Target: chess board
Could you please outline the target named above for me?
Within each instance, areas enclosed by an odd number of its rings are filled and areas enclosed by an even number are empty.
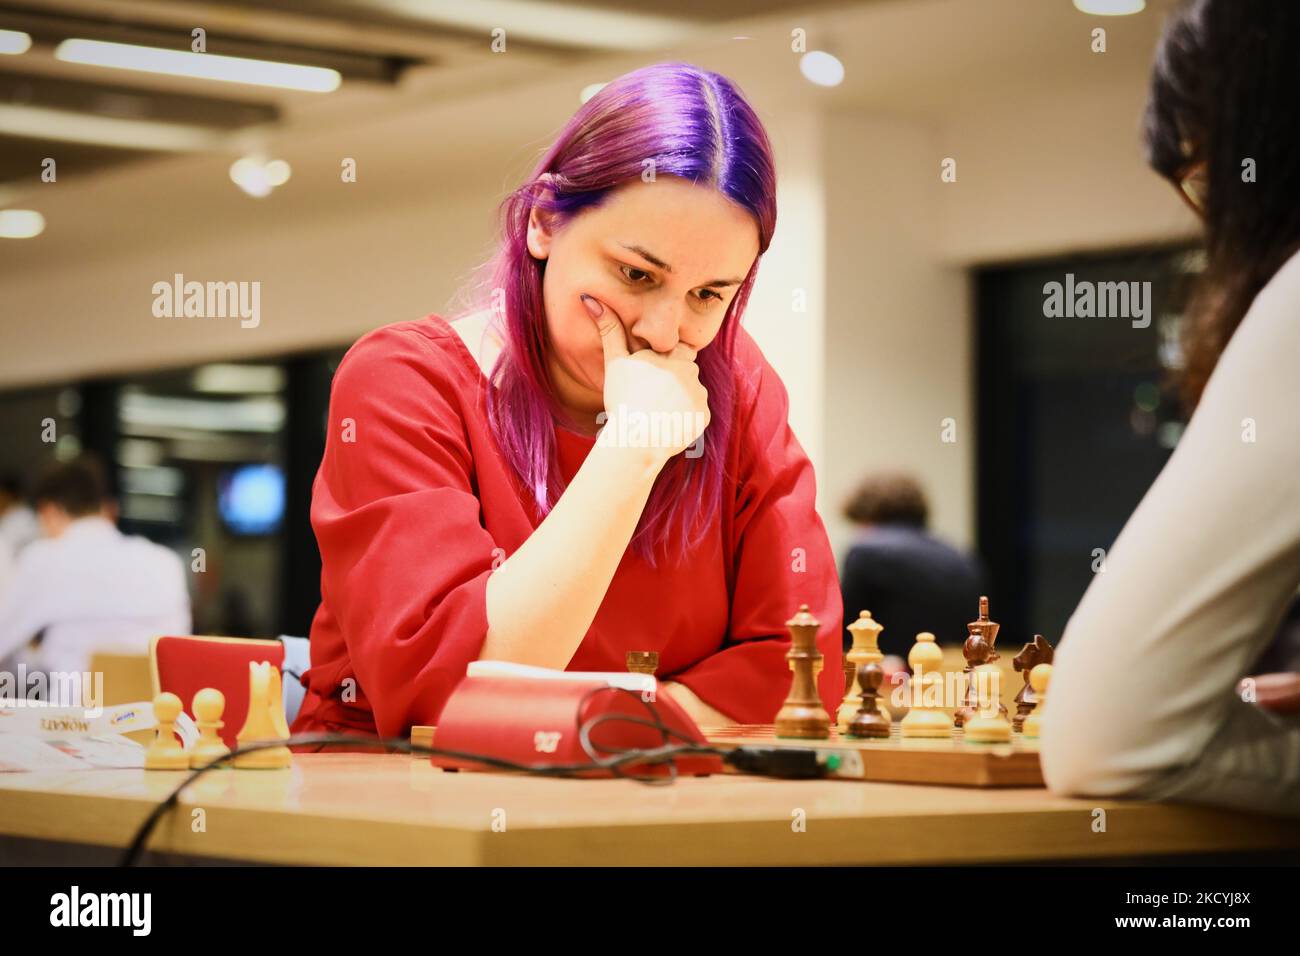
[[[820,740],[776,737],[772,724],[758,725],[731,725],[701,728],[704,735],[714,746],[809,747],[837,752],[844,762],[835,777],[870,781],[987,788],[1044,786],[1039,761],[1037,740],[1014,735],[1011,743],[1001,744],[966,743],[961,730],[954,729],[950,738],[901,738],[898,725],[893,726],[890,739],[859,739],[840,735],[832,728],[830,739]]]

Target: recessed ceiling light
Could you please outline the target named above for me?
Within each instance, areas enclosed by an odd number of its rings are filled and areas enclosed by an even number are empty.
[[[19,55],[27,51],[31,46],[31,37],[26,32],[6,30],[0,30],[0,54],[13,55]]]
[[[800,69],[805,78],[815,84],[828,87],[838,86],[843,80],[845,71],[840,60],[828,52],[822,51],[809,51],[800,58]]]
[[[339,88],[341,77],[338,71],[326,68],[287,63],[82,39],[69,39],[60,43],[54,52],[58,60],[80,64],[312,92],[330,92]]]
[[[40,213],[33,210],[13,209],[0,210],[0,237],[17,239],[32,238],[41,234],[45,226],[45,219]]]
[[[229,173],[231,180],[249,195],[258,198],[263,198],[271,193],[274,188],[282,185],[289,180],[291,173],[290,165],[284,160],[273,160],[267,161],[259,157],[249,155],[236,160],[230,168]]]
[[[1073,0],[1075,8],[1086,14],[1108,16],[1131,15],[1145,10],[1146,0]]]
[[[272,187],[277,187],[283,185],[289,180],[291,173],[291,168],[288,162],[280,159],[268,161],[264,167],[267,180]]]
[[[258,198],[263,198],[271,193],[273,188],[266,171],[265,164],[251,157],[244,157],[235,161],[231,166],[229,172],[231,180],[249,195]]]

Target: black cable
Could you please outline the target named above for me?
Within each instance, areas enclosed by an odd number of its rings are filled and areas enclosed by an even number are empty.
[[[352,734],[326,733],[292,735],[287,739],[253,743],[235,749],[213,762],[195,770],[152,810],[137,830],[122,859],[120,866],[132,866],[137,863],[151,834],[164,815],[177,804],[182,791],[208,771],[224,766],[240,755],[281,746],[327,746],[364,744],[424,756],[439,756],[479,764],[486,767],[540,776],[574,777],[597,770],[649,785],[672,783],[677,777],[675,758],[679,756],[712,754],[726,759],[729,752],[712,746],[700,745],[665,724],[654,707],[640,695],[624,688],[597,687],[582,697],[578,710],[596,693],[607,691],[635,694],[654,719],[648,721],[622,714],[601,714],[577,725],[581,745],[591,759],[589,763],[559,764],[525,764],[485,755],[414,744],[405,738],[382,738]],[[611,719],[655,728],[660,731],[663,743],[657,748],[620,748],[600,747],[590,740],[591,729]],[[659,765],[668,764],[669,774],[643,776],[627,773],[623,766],[631,764]],[[668,744],[670,736],[685,740],[687,744]],[[613,757],[602,756],[602,750]]]
[[[671,736],[686,741],[685,749],[681,746],[671,749],[674,755],[689,753],[708,753],[724,756],[726,752],[711,746],[700,749],[690,737],[674,730],[663,721],[658,711],[643,695],[627,689],[608,686],[594,688],[583,696],[577,709],[580,714],[587,701],[596,694],[609,691],[634,695],[649,713],[652,719],[648,721],[623,714],[610,713],[598,715],[578,726],[579,741],[584,750],[593,761],[603,760],[590,736],[591,731],[602,723],[614,720],[657,729],[661,736],[660,752],[669,747],[668,741]],[[623,771],[621,764],[612,764],[608,767],[614,775],[651,785],[669,785],[677,780],[677,766],[670,758],[667,762],[669,772],[665,775],[635,776]],[[615,748],[605,747],[604,752],[622,755],[643,755],[654,752],[639,748]],[[666,761],[646,761],[653,763]]]
[[[181,792],[206,772],[223,766],[240,755],[281,746],[328,746],[360,744],[424,756],[438,756],[479,764],[485,767],[546,777],[573,778],[596,771],[608,771],[614,776],[649,785],[669,785],[679,778],[675,758],[688,755],[714,755],[741,772],[793,779],[807,779],[824,776],[829,770],[818,751],[804,747],[738,747],[727,749],[697,744],[688,736],[665,724],[656,708],[639,693],[623,688],[604,686],[591,689],[579,702],[578,714],[593,695],[611,691],[634,695],[650,714],[650,721],[620,713],[602,713],[583,722],[575,718],[579,741],[591,762],[567,764],[526,764],[490,756],[415,744],[404,738],[381,738],[354,734],[324,733],[292,735],[286,739],[247,744],[192,772],[144,819],[124,854],[120,866],[136,865],[152,832],[168,810],[177,805]],[[624,748],[601,746],[591,740],[591,731],[610,720],[658,729],[662,744],[652,748]],[[667,775],[639,775],[626,772],[626,765],[667,765]],[[686,743],[669,744],[670,737]]]

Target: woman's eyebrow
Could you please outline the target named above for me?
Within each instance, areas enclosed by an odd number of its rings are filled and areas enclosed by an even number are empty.
[[[654,255],[638,245],[620,242],[621,247],[635,253],[653,265],[669,273],[673,272],[672,267]],[[718,288],[741,284],[741,279],[716,279],[703,284],[703,287]]]

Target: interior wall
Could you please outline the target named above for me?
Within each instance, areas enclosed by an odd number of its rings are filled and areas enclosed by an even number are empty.
[[[922,123],[835,113],[827,118],[826,148],[828,315],[825,383],[827,462],[823,511],[838,552],[847,544],[853,530],[839,510],[861,477],[872,470],[899,469],[917,474],[931,497],[935,530],[967,545],[973,523],[974,426],[970,382],[971,321],[966,272],[960,267],[943,263],[936,254],[941,189],[936,131]]]
[[[789,394],[791,427],[813,464],[818,478],[818,505],[825,497],[826,390],[824,386],[825,330],[828,314],[826,295],[826,221],[822,122],[818,116],[806,113],[782,114],[778,124],[767,119],[778,171],[778,220],[772,245],[764,256],[743,323],[783,381]]]
[[[945,116],[907,116],[880,111],[836,111],[826,115],[825,180],[827,220],[826,455],[821,506],[838,553],[842,554],[854,530],[837,512],[857,481],[869,470],[898,467],[918,474],[930,495],[933,530],[963,546],[974,546],[977,436],[975,429],[973,346],[976,333],[971,276],[980,264],[1040,258],[1058,254],[1170,243],[1195,236],[1196,222],[1167,184],[1144,167],[1139,131],[1145,88],[1131,75],[1083,87],[995,87]],[[956,182],[941,181],[941,162],[956,159]],[[942,442],[942,421],[953,419],[956,442]]]
[[[1086,85],[997,86],[944,117],[940,129],[941,155],[957,160],[957,180],[940,191],[935,254],[946,261],[965,264],[1037,258],[1077,251],[1091,251],[1171,242],[1195,236],[1198,222],[1169,185],[1146,167],[1139,129],[1147,93],[1145,75],[1126,71],[1101,74]],[[930,160],[937,181],[937,157]]]
[[[970,346],[975,332],[967,270],[981,263],[1176,240],[1190,234],[1195,224],[1171,191],[1143,168],[1137,131],[1145,92],[1143,71],[1112,58],[1087,77],[999,86],[982,74],[954,86],[951,98],[854,106],[780,78],[775,69],[742,77],[778,151],[780,219],[745,320],[791,393],[791,422],[818,470],[820,507],[839,550],[852,530],[837,516],[840,503],[864,470],[888,465],[914,467],[930,487],[936,529],[964,545],[973,542],[975,489]],[[577,105],[577,90],[602,72],[582,64],[529,86],[530,111],[520,114],[517,90],[464,97],[332,129],[297,130],[276,148],[294,164],[295,180],[265,202],[245,198],[223,179],[228,157],[189,157],[110,170],[90,181],[49,184],[48,227],[64,236],[86,215],[82,236],[55,259],[40,254],[42,239],[30,240],[0,267],[6,291],[0,353],[0,388],[227,358],[253,357],[345,343],[376,326],[440,310],[491,246],[494,206]],[[180,271],[189,279],[260,280],[263,317],[256,330],[229,319],[158,319],[151,316],[152,286]],[[359,156],[359,183],[341,185],[337,170],[341,156]],[[940,183],[938,162],[947,155],[958,159],[958,182]],[[954,419],[956,443],[940,441],[944,418]],[[806,312],[792,307],[795,289],[807,289]],[[735,76],[730,65],[684,54]],[[903,16],[901,5],[885,5],[879,13]]]

